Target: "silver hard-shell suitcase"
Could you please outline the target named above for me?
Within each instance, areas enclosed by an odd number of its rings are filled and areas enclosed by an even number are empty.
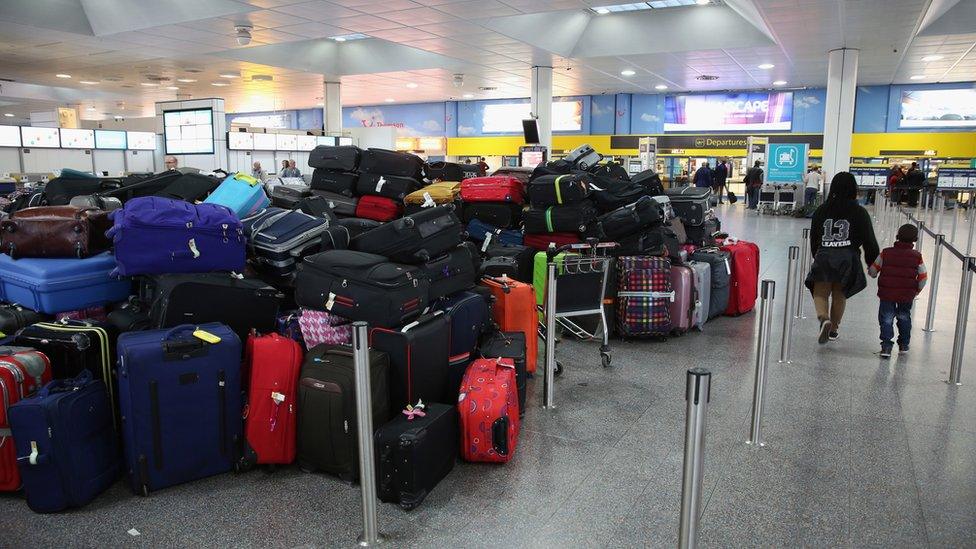
[[[705,262],[689,260],[684,264],[692,269],[696,303],[692,313],[691,324],[700,331],[709,317],[709,309],[711,293],[711,265]]]
[[[584,144],[571,151],[565,156],[564,160],[573,164],[579,169],[586,170],[602,161],[602,156],[598,153],[588,144]]]

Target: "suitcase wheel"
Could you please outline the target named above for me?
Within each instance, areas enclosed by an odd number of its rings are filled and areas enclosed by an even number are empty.
[[[557,360],[556,362],[554,374],[557,376],[561,375],[563,371],[563,367],[561,362]]]
[[[609,348],[605,349],[601,349],[600,353],[602,366],[606,368],[610,366],[612,361],[612,357]]]
[[[148,497],[149,494],[149,490],[147,485],[143,484],[140,489],[140,495],[144,497]]]

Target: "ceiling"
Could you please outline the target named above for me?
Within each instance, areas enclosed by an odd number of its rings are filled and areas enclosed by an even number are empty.
[[[0,79],[0,108],[1,112],[14,114],[13,121],[23,120],[33,110],[61,105],[78,105],[82,119],[152,116],[154,102],[187,97],[225,97],[228,111],[239,112],[316,107],[322,103],[322,78],[341,78],[344,105],[528,96],[531,65],[552,64],[555,95],[655,92],[655,86],[666,85],[669,91],[769,88],[775,80],[787,80],[786,87],[825,86],[828,50],[843,47],[860,48],[859,84],[976,81],[976,0],[713,0],[712,4],[597,16],[589,7],[622,3],[613,0],[4,0],[0,2]],[[238,46],[234,26],[252,25],[252,43]],[[338,44],[329,36],[362,33],[370,38]],[[454,73],[464,73],[464,87],[453,86]],[[720,79],[703,83],[695,78],[706,73]],[[620,75],[626,68],[636,72],[632,77]],[[776,65],[771,69],[758,69],[764,63]]]

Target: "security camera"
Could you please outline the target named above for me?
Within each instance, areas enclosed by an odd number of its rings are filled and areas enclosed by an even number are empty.
[[[453,85],[455,88],[459,88],[463,87],[464,83],[464,75],[459,73],[453,75]]]
[[[235,26],[236,36],[237,43],[242,46],[248,45],[251,41],[252,37],[251,35],[251,31],[253,27],[250,25],[239,25]]]

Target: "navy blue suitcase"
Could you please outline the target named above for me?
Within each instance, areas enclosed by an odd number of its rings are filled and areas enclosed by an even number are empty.
[[[433,305],[433,309],[443,311],[448,317],[450,328],[449,352],[451,364],[466,359],[473,353],[478,344],[480,338],[490,325],[488,298],[484,295],[473,291],[462,291],[444,298]]]
[[[239,338],[229,327],[218,323],[183,325],[170,329],[123,333],[118,340],[119,403],[121,408],[125,464],[131,487],[135,493],[145,495],[154,490],[230,471],[237,463],[242,442],[241,345]],[[209,343],[193,335],[197,328],[218,337],[220,342]]]
[[[35,512],[48,513],[85,505],[114,483],[119,473],[117,438],[113,423],[112,410],[104,382],[93,379],[92,373],[86,370],[75,378],[54,380],[46,385],[34,396],[20,401],[9,408],[8,417],[16,447],[17,461],[29,507]]]
[[[489,243],[498,243],[508,245],[523,245],[523,234],[521,230],[513,229],[501,229],[478,219],[472,219],[467,225],[466,230],[470,239],[483,243],[490,234],[491,236]],[[487,250],[487,245],[484,245],[483,251]]]

